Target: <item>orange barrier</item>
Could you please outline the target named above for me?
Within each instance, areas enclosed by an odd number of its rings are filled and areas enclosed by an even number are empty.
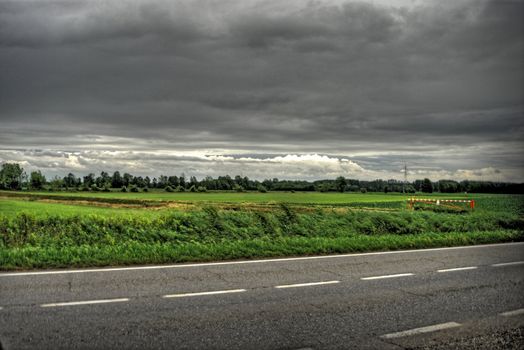
[[[419,202],[420,203],[430,204],[439,206],[443,205],[442,206],[454,208],[461,208],[457,206],[455,206],[451,203],[468,203],[471,210],[473,210],[475,206],[475,201],[471,199],[472,200],[444,199],[437,199],[419,198],[415,198],[413,197],[408,200],[408,207],[409,209],[413,209],[415,203]]]

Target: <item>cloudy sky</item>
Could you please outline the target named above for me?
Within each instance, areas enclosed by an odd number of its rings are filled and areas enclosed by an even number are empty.
[[[47,176],[118,170],[148,176],[185,173],[196,177],[239,174],[260,179],[271,177],[298,179],[331,178],[340,175],[359,179],[402,178],[402,166],[407,163],[410,180],[424,177],[524,182],[524,1],[502,0],[413,1],[289,0],[284,1],[236,0],[154,0],[104,1],[0,0],[0,162],[20,162],[26,170],[40,168]]]

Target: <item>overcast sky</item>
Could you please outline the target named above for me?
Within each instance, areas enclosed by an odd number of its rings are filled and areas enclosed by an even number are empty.
[[[257,178],[319,179],[340,176],[363,179],[402,178],[402,164],[407,163],[410,180],[424,177],[524,182],[524,1],[497,0],[493,1],[336,1],[166,0],[102,1],[0,0],[0,161],[19,161],[26,170],[40,168],[47,176],[118,170],[142,175],[181,174],[200,176],[241,175]]]

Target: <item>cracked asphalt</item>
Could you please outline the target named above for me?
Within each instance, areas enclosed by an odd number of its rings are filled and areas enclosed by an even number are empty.
[[[193,264],[124,269],[65,270],[50,274],[32,274],[0,273],[0,340],[4,349],[63,349],[82,348],[91,349],[325,349],[447,349],[470,348],[523,349],[524,305],[524,243],[515,243],[450,249],[424,250],[379,254],[360,254],[307,259],[288,259],[219,264]],[[460,327],[385,340],[382,335],[455,321]],[[471,267],[471,269],[443,272],[437,270]],[[295,287],[294,284],[317,283],[325,284]],[[193,293],[218,292],[223,294],[203,295]],[[293,288],[276,289],[284,284]],[[513,310],[512,316],[500,315]],[[362,280],[369,277],[380,277],[372,280]],[[414,274],[398,277],[394,274]]]

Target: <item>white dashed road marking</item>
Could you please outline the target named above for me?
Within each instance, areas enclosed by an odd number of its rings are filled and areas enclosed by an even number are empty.
[[[280,285],[273,287],[278,289],[291,288],[303,287],[312,286],[324,285],[331,284],[336,284],[341,282],[337,280],[335,280],[331,281],[316,282],[306,283],[295,284],[285,285]]]
[[[361,280],[371,280],[382,279],[393,278],[409,276],[413,276],[415,274],[411,273],[402,273],[400,274],[385,275],[379,276],[374,276],[361,278]]]
[[[163,298],[176,298],[191,297],[196,296],[215,295],[220,294],[237,293],[246,292],[246,289],[235,289],[233,290],[212,291],[204,292],[186,293],[178,294],[164,295]]]
[[[524,261],[518,261],[514,262],[510,262],[502,263],[492,264],[493,267],[499,267],[515,265],[519,265],[524,264]]]
[[[108,299],[94,300],[84,301],[66,302],[52,303],[39,305],[42,307],[52,307],[69,306],[84,305],[95,304],[110,303],[121,302],[125,302],[129,301],[129,298],[120,298],[116,299]]]
[[[418,328],[412,329],[404,331],[393,333],[382,335],[381,338],[386,339],[390,339],[397,338],[414,335],[423,333],[427,333],[442,330],[462,326],[458,323],[454,322],[449,322],[445,323],[439,324]]]
[[[509,311],[501,313],[499,314],[502,316],[508,317],[512,316],[516,316],[519,315],[524,314],[524,309],[516,309],[518,310]]]
[[[470,266],[468,267],[463,267],[453,268],[437,270],[437,272],[441,273],[446,272],[460,271],[467,270],[471,270],[479,268],[476,266]]]

